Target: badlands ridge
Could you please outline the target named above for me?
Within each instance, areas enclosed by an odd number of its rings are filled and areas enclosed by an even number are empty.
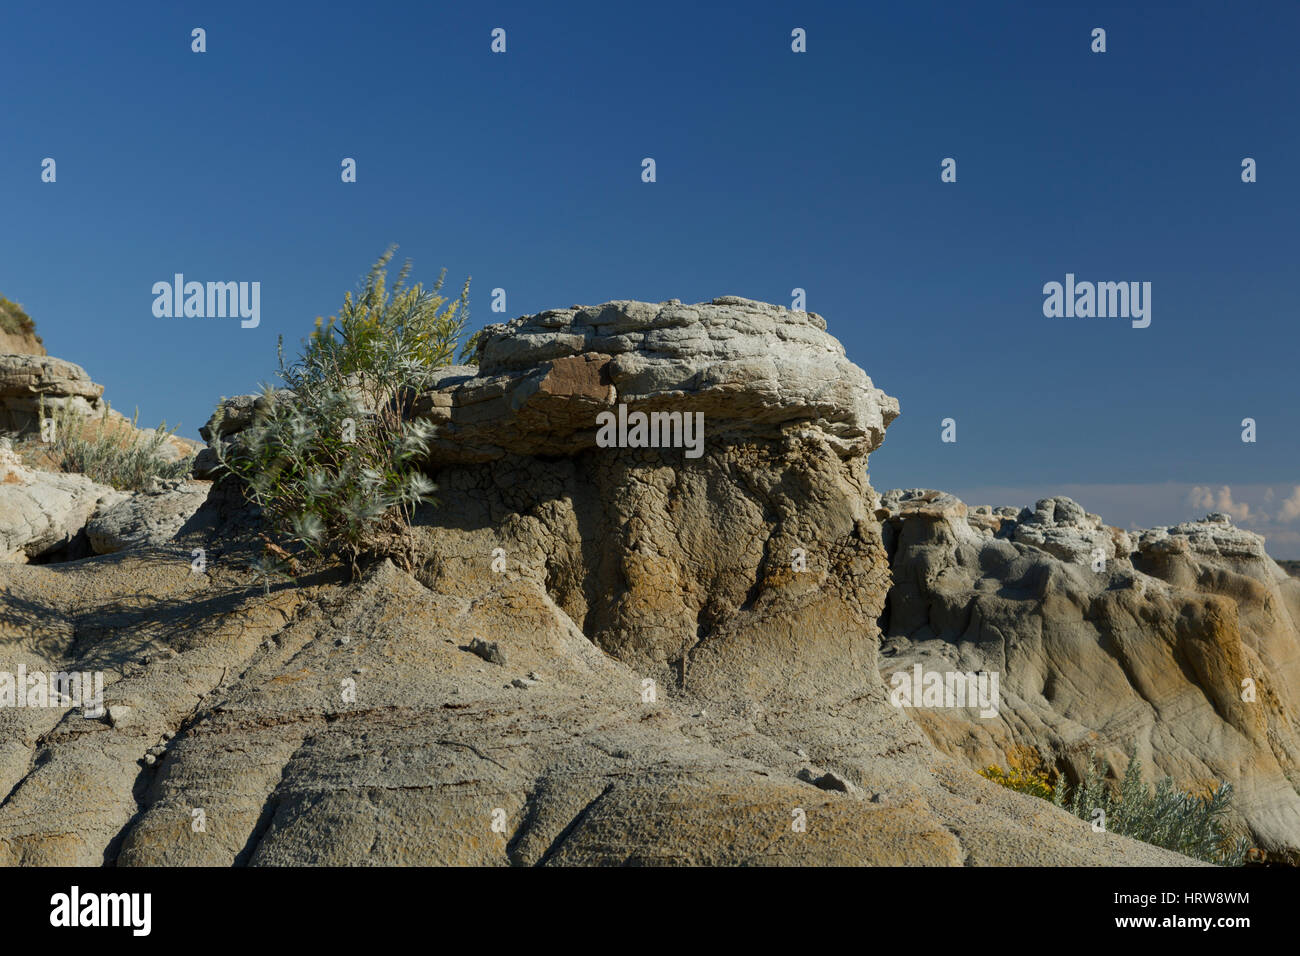
[[[1300,585],[1267,556],[1261,539],[1220,516],[1140,533],[1111,528],[1066,497],[1022,509],[973,507],[935,490],[875,492],[866,469],[900,407],[851,362],[819,316],[728,296],[704,304],[617,302],[543,312],[485,330],[475,365],[443,369],[414,405],[439,431],[425,468],[438,484],[439,504],[417,512],[415,569],[373,563],[356,582],[331,569],[263,588],[249,569],[262,548],[257,515],[203,451],[189,480],[166,481],[134,495],[30,468],[0,448],[0,671],[103,671],[106,712],[93,718],[78,708],[0,708],[0,865],[582,864],[1187,865],[1190,859],[1093,828],[1045,801],[1003,789],[975,773],[1026,746],[1075,779],[1092,752],[1121,772],[1132,749],[1150,771],[1195,791],[1224,779],[1235,786],[1237,822],[1272,858],[1300,859]],[[0,355],[0,405],[13,432],[29,426],[34,398],[96,406],[101,394],[79,367],[43,355]],[[890,675],[914,669],[999,674],[999,709],[891,706]],[[702,455],[681,448],[601,447],[596,421],[617,411],[704,414]],[[222,403],[203,433],[236,440],[266,400],[246,395]]]

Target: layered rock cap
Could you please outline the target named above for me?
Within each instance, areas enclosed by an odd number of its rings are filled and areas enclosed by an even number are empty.
[[[79,415],[88,416],[103,414],[105,409],[102,399],[104,387],[94,382],[82,367],[71,362],[43,354],[14,354],[0,354],[0,430],[16,433],[40,429],[38,422],[42,401],[50,412],[69,406]]]
[[[635,411],[702,412],[708,421],[730,434],[773,436],[790,427],[818,427],[844,456],[869,453],[880,446],[886,428],[899,413],[897,401],[875,388],[865,373],[846,358],[842,345],[827,333],[823,317],[737,297],[719,297],[706,304],[686,305],[676,300],[655,304],[632,301],[548,311],[483,330],[476,375],[465,369],[449,370],[438,386],[422,396],[421,407],[432,421],[446,426],[440,448],[458,458],[486,460],[505,453],[572,452],[595,446],[593,414],[620,403]]]
[[[848,359],[821,316],[730,295],[692,306],[673,300],[656,304],[627,300],[552,310],[483,329],[476,366],[454,366],[438,370],[414,403],[415,414],[439,426],[433,458],[439,462],[486,462],[511,454],[573,454],[596,446],[596,415],[624,403],[630,411],[704,413],[710,435],[776,437],[792,429],[817,428],[843,457],[863,455],[880,447],[885,430],[899,413],[898,401],[875,388],[867,374]],[[218,432],[229,439],[248,425],[266,398],[246,394],[225,401],[200,433],[208,440]]]

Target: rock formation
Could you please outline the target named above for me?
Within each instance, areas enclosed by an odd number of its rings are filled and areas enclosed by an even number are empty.
[[[105,413],[106,408],[102,400],[104,387],[93,382],[81,366],[48,355],[0,354],[0,430],[12,433],[39,431],[40,406],[42,401],[51,414],[67,407],[80,416],[97,416]]]
[[[149,487],[139,493],[121,496],[106,507],[101,506],[84,526],[88,541],[95,554],[109,554],[135,547],[167,543],[180,531],[207,499],[211,487],[208,482],[155,478]]]
[[[1093,750],[1118,775],[1132,750],[1153,777],[1171,776],[1181,789],[1200,793],[1223,779],[1234,785],[1237,817],[1272,858],[1300,860],[1300,585],[1269,558],[1258,535],[1233,527],[1226,515],[1213,514],[1200,521],[1136,532],[1109,527],[1067,497],[1048,498],[1029,510],[975,508],[939,491],[888,491],[881,499],[894,580],[884,621],[882,676],[914,670],[1000,674],[1001,713],[982,718],[969,708],[920,708],[910,711],[938,747],[977,768],[1003,763],[1017,746],[1031,747],[1077,781]]]
[[[65,411],[79,418],[90,419],[107,418],[111,427],[122,430],[131,427],[131,421],[110,407],[103,399],[104,387],[94,382],[80,365],[48,355],[32,321],[20,307],[0,295],[0,433],[13,438],[41,433],[41,409],[43,404],[46,415],[56,417]],[[176,460],[192,456],[199,450],[195,442],[171,435],[163,445],[162,453]]]
[[[107,554],[134,547],[162,544],[174,537],[206,500],[211,486],[208,482],[154,479],[151,487],[142,492],[129,493],[98,484],[83,475],[53,472],[27,467],[13,450],[10,439],[0,438],[0,563],[47,563],[81,559],[92,554]]]
[[[103,399],[104,387],[92,381],[82,366],[50,356],[23,354],[0,354],[0,433],[15,437],[41,433],[40,417],[42,404],[48,416],[57,417],[65,410],[78,418],[92,422],[106,418],[109,428],[125,433],[132,429],[132,421],[108,405]],[[198,450],[198,444],[188,439],[171,434],[159,449],[164,456],[176,460],[193,456]]]
[[[117,504],[128,496],[113,489],[99,485],[82,475],[51,473],[26,467],[14,452],[8,439],[0,439],[0,562],[19,563],[50,558],[56,555],[65,559],[83,557],[91,552],[84,540],[83,530],[90,518],[100,510]]]
[[[26,465],[14,449],[14,440],[24,440],[39,452],[43,434],[41,413],[58,421],[75,421],[94,431],[101,427],[124,442],[143,440],[145,434],[103,400],[104,387],[94,382],[80,365],[47,355],[27,315],[0,296],[0,351],[0,377],[0,496],[0,563],[65,561],[118,549],[129,545],[164,540],[181,527],[206,496],[207,485],[190,487],[188,497],[140,501],[79,474],[64,474]],[[178,461],[196,454],[196,444],[173,434],[158,449],[163,457]]]
[[[702,304],[618,302],[551,311],[486,330],[475,366],[444,370],[414,405],[441,430],[426,467],[439,484],[439,503],[416,514],[418,565],[410,574],[385,561],[353,583],[329,570],[287,583],[255,577],[259,521],[227,479],[166,541],[131,541],[124,550],[74,563],[1,567],[0,645],[13,668],[105,671],[105,715],[76,708],[0,709],[0,864],[936,864],[1188,864],[1185,858],[1092,828],[1045,802],[997,787],[933,744],[908,713],[890,705],[877,654],[891,566],[879,516],[892,514],[867,484],[865,466],[899,407],[846,358],[820,317],[730,297]],[[703,454],[676,447],[609,447],[598,440],[598,415],[704,414]],[[258,412],[255,399],[225,402],[206,432],[235,439]]]

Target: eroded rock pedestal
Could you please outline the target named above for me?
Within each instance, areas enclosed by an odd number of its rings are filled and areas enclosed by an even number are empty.
[[[934,746],[907,714],[889,705],[879,673],[877,624],[889,587],[889,562],[864,466],[898,407],[850,363],[819,317],[730,297],[694,306],[625,302],[548,312],[487,331],[476,367],[447,370],[418,401],[419,412],[442,427],[429,463],[441,501],[416,516],[419,566],[410,574],[384,562],[355,584],[327,574],[263,591],[249,576],[251,518],[220,484],[191,524],[172,542],[61,566],[3,568],[10,597],[0,627],[6,650],[34,663],[107,669],[111,721],[51,710],[0,713],[0,863],[247,864],[993,864],[1188,863],[1184,858],[1092,829],[1045,802],[998,788]],[[682,448],[598,448],[595,415],[618,407],[705,414],[703,454],[688,458]],[[220,413],[227,438],[242,416]],[[208,556],[202,573],[190,561],[197,546]]]

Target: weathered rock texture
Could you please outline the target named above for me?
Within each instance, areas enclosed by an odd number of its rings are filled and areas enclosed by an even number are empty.
[[[151,487],[139,493],[124,492],[95,482],[83,475],[49,471],[27,466],[15,452],[9,438],[0,438],[0,564],[78,560],[92,554],[106,554],[134,547],[165,544],[173,539],[204,503],[211,487],[209,482],[154,479]]]
[[[97,511],[123,501],[127,496],[111,488],[99,485],[82,475],[52,473],[27,468],[22,463],[7,439],[0,439],[0,563],[23,563],[55,556],[77,558],[85,556],[90,550],[82,532],[86,524]]]
[[[0,711],[0,864],[859,864],[1180,864],[1188,860],[1090,827],[1045,802],[998,788],[934,746],[908,715],[889,705],[879,673],[877,623],[889,588],[888,560],[864,466],[898,407],[849,362],[819,317],[728,297],[696,306],[626,302],[544,313],[489,330],[477,366],[449,371],[420,397],[419,409],[444,429],[428,467],[439,483],[440,504],[417,514],[418,567],[411,574],[383,562],[354,584],[328,573],[266,591],[250,572],[257,522],[224,481],[172,541],[71,564],[6,568],[0,648],[31,666],[101,668],[109,674],[107,720],[59,710]],[[705,451],[594,447],[595,414],[616,405],[706,414]],[[201,573],[190,559],[199,546],[208,558]]]
[[[478,367],[446,369],[441,385],[423,396],[418,407],[441,428],[440,459],[483,462],[511,454],[575,454],[596,446],[595,414],[624,403],[630,411],[703,412],[713,441],[770,439],[812,431],[841,457],[863,455],[881,445],[886,427],[898,414],[898,402],[874,388],[864,372],[845,358],[842,346],[825,332],[825,321],[814,313],[793,312],[727,296],[706,304],[619,302],[549,311],[505,325],[490,326],[482,333]]]
[[[155,478],[147,490],[125,497],[108,507],[101,507],[85,527],[88,541],[96,554],[108,554],[134,547],[165,544],[172,540],[207,499],[211,484],[206,482]]]
[[[999,673],[1002,712],[983,719],[970,709],[930,708],[910,711],[938,747],[977,768],[1002,763],[1016,746],[1030,746],[1077,781],[1092,750],[1120,775],[1134,750],[1152,779],[1170,775],[1181,788],[1200,793],[1223,779],[1234,785],[1237,819],[1274,858],[1300,860],[1300,584],[1270,560],[1258,535],[1233,527],[1225,515],[1136,533],[1109,527],[1067,497],[1045,499],[1029,510],[973,508],[939,491],[886,492],[885,543],[892,556],[893,581],[885,623],[882,676],[914,670]]]
[[[42,401],[51,413],[68,406],[77,414],[87,416],[103,414],[105,407],[102,400],[104,387],[93,382],[81,366],[43,354],[0,354],[0,430],[16,433],[39,430],[40,408]]]

